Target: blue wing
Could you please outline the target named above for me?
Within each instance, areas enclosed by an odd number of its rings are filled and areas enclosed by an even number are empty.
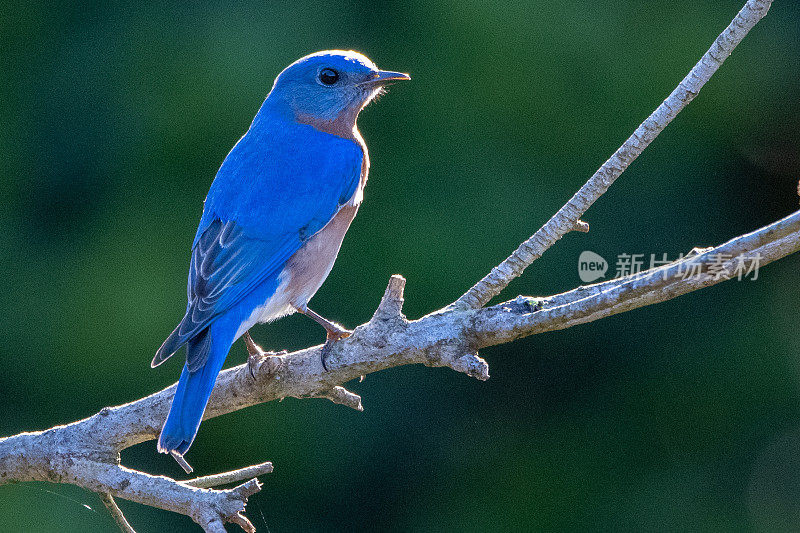
[[[263,281],[280,273],[285,263],[303,244],[322,228],[354,194],[360,179],[363,153],[359,145],[351,141],[319,132],[309,127],[295,125],[293,129],[282,132],[280,139],[264,139],[251,131],[240,140],[225,160],[211,187],[193,246],[187,290],[188,302],[185,317],[155,355],[152,365],[157,366],[190,340],[201,334],[215,318],[238,303]],[[193,350],[192,361],[187,360],[190,371],[200,368],[209,356],[207,350]]]

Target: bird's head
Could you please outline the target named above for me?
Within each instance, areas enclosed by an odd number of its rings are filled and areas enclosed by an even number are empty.
[[[315,53],[304,57],[291,64],[279,74],[267,99],[269,103],[282,107],[293,115],[293,119],[332,133],[345,133],[353,129],[359,112],[391,82],[411,79],[407,74],[379,70],[374,63],[362,54],[351,51],[330,50]]]

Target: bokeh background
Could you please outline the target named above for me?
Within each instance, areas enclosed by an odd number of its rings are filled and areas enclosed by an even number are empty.
[[[184,312],[188,252],[208,187],[222,159],[246,129],[280,69],[306,53],[328,48],[357,48],[384,68],[411,72],[413,82],[397,86],[362,114],[359,125],[370,147],[372,169],[364,203],[330,277],[313,301],[316,311],[352,327],[369,319],[391,273],[408,277],[405,312],[412,319],[451,302],[549,218],[675,86],[740,8],[743,1],[597,2],[308,2],[78,3],[60,8],[6,3],[0,9],[0,241],[2,272],[0,298],[0,435],[51,427],[160,390],[178,378],[180,357],[153,371],[149,359]],[[188,458],[202,475],[271,459],[276,467],[247,509],[262,531],[613,529],[763,530],[800,528],[800,256],[761,269],[757,281],[730,282],[653,307],[483,351],[493,377],[485,384],[448,370],[408,367],[382,372],[350,387],[363,395],[366,411],[361,414],[326,401],[287,399],[205,422]],[[614,262],[618,253],[678,254],[753,230],[796,210],[800,157],[800,4],[779,0],[697,98],[586,215],[592,232],[566,236],[502,295],[549,295],[578,285],[577,256],[588,248]],[[56,532],[116,530],[96,495],[69,486],[42,484],[0,485],[0,531]],[[266,348],[295,349],[322,342],[320,327],[296,315],[254,332]],[[122,501],[121,506],[139,532],[198,531],[185,517]],[[148,442],[124,452],[124,463],[150,472],[182,476],[176,464]],[[245,361],[245,349],[237,343],[228,358],[230,366]]]

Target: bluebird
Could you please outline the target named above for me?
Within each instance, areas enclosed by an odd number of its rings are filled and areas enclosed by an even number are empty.
[[[209,190],[191,251],[185,316],[157,352],[150,366],[156,367],[186,345],[186,359],[169,413],[158,440],[158,451],[172,455],[187,471],[191,469],[183,458],[194,440],[218,373],[233,343],[243,335],[251,356],[261,352],[247,333],[255,324],[269,322],[296,312],[307,315],[327,329],[327,343],[348,336],[351,332],[308,309],[308,303],[330,273],[345,235],[362,202],[369,166],[367,147],[355,124],[359,112],[391,82],[410,79],[408,74],[379,70],[371,60],[357,52],[332,50],[307,55],[281,71],[246,133],[226,156]]]

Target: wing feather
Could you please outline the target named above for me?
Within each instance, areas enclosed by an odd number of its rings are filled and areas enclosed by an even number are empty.
[[[199,336],[220,315],[239,303],[264,281],[280,274],[286,261],[309,239],[330,221],[342,205],[355,194],[360,178],[363,153],[358,145],[350,141],[329,136],[304,138],[305,145],[302,153],[283,153],[275,147],[260,147],[261,151],[248,144],[259,139],[248,139],[248,134],[236,145],[223,164],[208,195],[199,228],[193,244],[187,289],[188,305],[182,321],[158,351],[153,361],[154,366],[164,361],[188,341]],[[205,361],[186,361],[191,368],[199,368]],[[261,177],[256,183],[252,183],[252,176]]]

